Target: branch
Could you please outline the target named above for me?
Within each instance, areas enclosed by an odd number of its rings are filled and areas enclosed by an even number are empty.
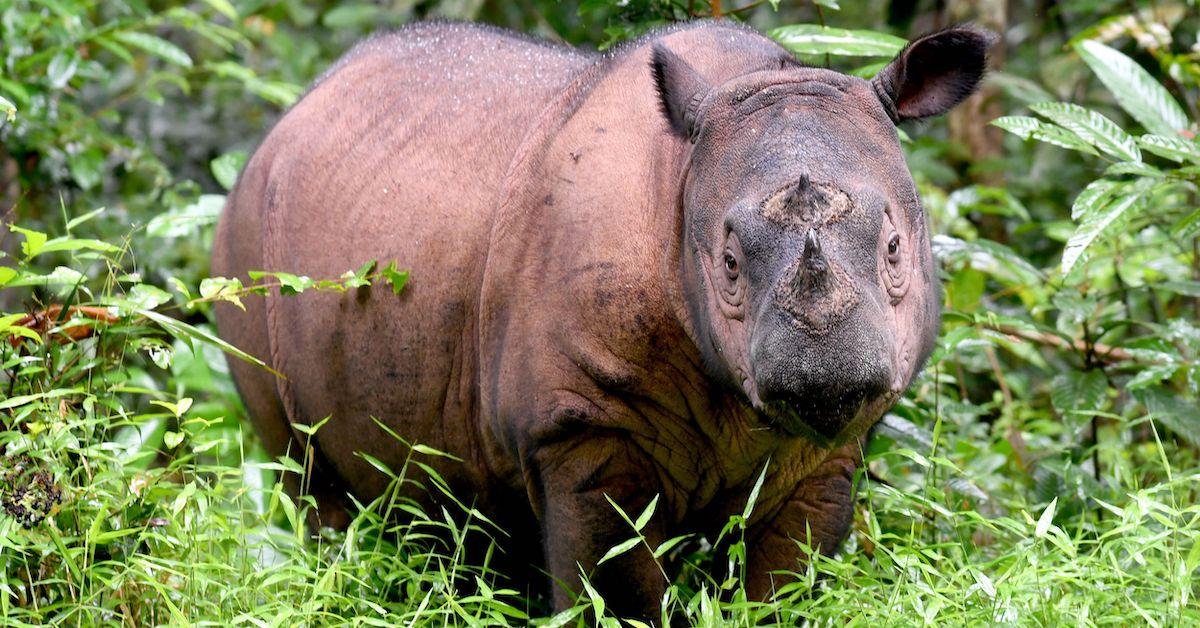
[[[1131,361],[1141,361],[1126,349],[1098,343],[1090,344],[1080,338],[1071,342],[1057,335],[1004,325],[981,324],[981,327],[1026,340],[1035,343],[1060,349],[1068,349],[1084,355],[1090,350],[1098,361],[1108,363]]]

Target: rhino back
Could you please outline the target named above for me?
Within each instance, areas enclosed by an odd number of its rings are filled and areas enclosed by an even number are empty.
[[[327,279],[372,259],[411,271],[411,281],[398,297],[382,286],[341,295],[308,293],[295,297],[270,296],[266,310],[271,365],[288,378],[276,383],[289,420],[311,424],[332,415],[331,422],[317,437],[320,452],[358,495],[377,495],[387,480],[353,453],[361,450],[398,469],[408,452],[372,420],[373,416],[409,441],[444,449],[468,460],[479,458],[471,420],[476,406],[476,315],[481,276],[501,182],[520,142],[545,105],[591,58],[584,54],[469,24],[424,24],[366,41],[335,65],[275,127],[250,162],[241,182],[256,189],[238,189],[223,221],[249,224],[246,238],[236,233],[219,234],[217,259],[261,259],[264,268]],[[479,489],[484,469],[469,462],[453,474],[465,488]],[[247,268],[221,269],[214,261],[214,272],[241,275]],[[243,253],[221,256],[221,246]]]

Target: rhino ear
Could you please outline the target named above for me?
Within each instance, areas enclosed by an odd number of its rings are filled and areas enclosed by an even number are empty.
[[[694,140],[698,127],[698,110],[701,102],[711,88],[706,80],[683,59],[660,43],[654,43],[652,51],[652,71],[662,111],[674,132],[678,135]]]
[[[871,81],[885,109],[895,123],[942,114],[963,101],[976,90],[986,70],[988,50],[997,38],[994,33],[971,25],[964,25],[928,34],[913,41]]]

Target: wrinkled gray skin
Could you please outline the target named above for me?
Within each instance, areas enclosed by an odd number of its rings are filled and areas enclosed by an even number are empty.
[[[643,547],[596,567],[600,556],[632,533],[604,499],[607,494],[631,514],[662,496],[645,533],[651,546],[684,532],[712,532],[744,507],[752,485],[770,459],[747,534],[749,590],[764,597],[804,558],[794,537],[831,551],[847,532],[861,437],[908,385],[932,348],[939,321],[939,299],[925,218],[897,141],[896,122],[942,113],[973,91],[983,71],[989,35],[967,27],[933,34],[910,46],[873,82],[799,65],[770,39],[726,23],[697,23],[652,34],[609,55],[593,55],[470,24],[424,24],[371,39],[343,58],[276,126],[250,160],[220,220],[212,274],[245,278],[247,270],[277,270],[330,279],[369,260],[396,260],[412,279],[399,297],[383,287],[247,301],[245,313],[223,303],[217,310],[221,336],[264,360],[287,379],[236,361],[232,369],[249,412],[272,453],[304,457],[305,436],[291,426],[331,418],[311,442],[319,524],[345,525],[349,493],[364,501],[380,494],[389,481],[356,451],[399,469],[410,452],[371,418],[403,437],[456,455],[430,461],[456,494],[508,529],[516,563],[531,556],[553,575],[555,606],[569,605],[580,564],[618,612],[653,616],[666,583]],[[412,494],[429,505],[437,496]]]

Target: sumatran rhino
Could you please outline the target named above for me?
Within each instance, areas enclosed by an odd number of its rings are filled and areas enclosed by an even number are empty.
[[[536,551],[520,553],[552,574],[555,606],[569,605],[584,573],[621,613],[653,614],[667,583],[643,546],[596,566],[606,551],[634,534],[605,498],[635,515],[660,496],[645,533],[651,546],[684,532],[711,532],[743,509],[759,475],[767,471],[746,531],[748,589],[763,598],[804,558],[797,538],[828,552],[840,542],[852,520],[852,482],[863,436],[904,391],[931,351],[939,325],[940,299],[926,218],[898,142],[897,123],[943,113],[973,92],[984,71],[990,34],[972,27],[951,28],[916,40],[870,81],[803,65],[770,39],[728,22],[699,22],[659,31],[607,54],[594,54],[468,24],[420,24],[370,39],[345,56],[287,113],[249,160],[220,220],[212,265],[213,274],[242,277],[259,268],[330,279],[369,260],[397,261],[412,277],[399,296],[384,287],[284,296],[218,307],[219,334],[286,377],[235,360],[232,369],[246,406],[271,453],[312,457],[309,484],[322,525],[345,525],[350,502],[379,496],[390,480],[358,451],[398,470],[411,450],[395,436],[455,455],[430,462],[454,493]],[[331,419],[311,438],[292,427]]]

